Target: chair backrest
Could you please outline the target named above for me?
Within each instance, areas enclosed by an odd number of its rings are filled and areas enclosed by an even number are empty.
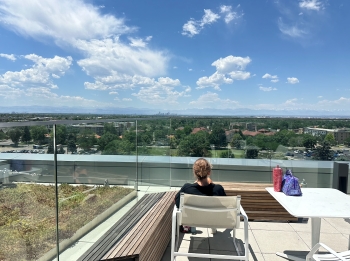
[[[240,212],[240,196],[201,196],[189,194],[184,194],[182,193],[180,197],[180,204],[179,209],[180,213],[178,222],[185,225],[192,226],[204,227],[213,228],[233,228],[238,227],[239,222],[239,218],[236,217]]]

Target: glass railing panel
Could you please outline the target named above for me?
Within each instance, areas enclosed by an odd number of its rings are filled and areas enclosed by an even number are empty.
[[[50,135],[52,132],[52,125],[36,123],[36,126],[28,123],[0,123],[0,127],[6,137],[1,142],[0,167],[0,238],[5,239],[0,241],[0,260],[36,260],[50,250],[55,248],[56,244],[55,193],[54,178],[49,172],[53,167],[53,155],[47,154],[47,147]]]
[[[124,200],[129,201],[136,196],[135,188],[136,182],[136,127],[135,120],[122,119],[118,120],[78,122],[56,126],[57,134],[66,133],[58,138],[57,151],[63,153],[57,155],[58,162],[57,166],[59,189],[58,189],[59,219],[58,227],[60,248],[65,251],[60,255],[60,259],[66,260],[74,251],[74,247],[65,250],[65,246],[74,245],[79,238],[88,234],[93,238],[101,235],[106,227],[101,228],[102,222],[112,214],[118,213],[120,202]]]
[[[170,147],[173,137],[171,129],[171,120],[166,117],[157,117],[149,119],[137,121],[138,149],[138,168],[139,186],[170,186],[171,165],[170,156],[171,151]]]

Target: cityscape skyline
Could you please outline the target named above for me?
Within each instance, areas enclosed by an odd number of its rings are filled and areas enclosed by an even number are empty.
[[[246,2],[242,1],[216,1],[184,2],[144,1],[60,0],[34,1],[0,0],[0,34],[2,41],[0,51],[0,112],[53,112],[69,112],[139,114],[153,114],[159,111],[177,114],[212,115],[300,115],[347,116],[350,111],[350,59],[348,30],[350,3],[344,0],[330,1],[318,0]]]

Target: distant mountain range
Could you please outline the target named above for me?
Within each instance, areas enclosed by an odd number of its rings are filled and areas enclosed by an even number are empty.
[[[172,110],[161,110],[145,108],[135,108],[131,107],[125,108],[95,108],[73,107],[61,107],[39,106],[16,106],[10,107],[0,106],[0,113],[59,113],[82,114],[109,114],[132,115],[183,115],[190,116],[188,115],[201,116],[233,116],[237,117],[241,116],[248,117],[302,117],[315,117],[350,118],[350,110],[336,111],[330,111],[300,110],[262,110],[240,109],[214,109],[210,108],[200,109]]]

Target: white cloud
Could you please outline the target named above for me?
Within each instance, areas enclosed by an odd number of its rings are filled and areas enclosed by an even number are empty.
[[[133,100],[130,98],[123,98],[122,101],[131,102]]]
[[[265,87],[261,86],[258,88],[262,91],[268,92],[272,91],[276,91],[277,89],[278,88],[269,87]]]
[[[233,83],[233,80],[229,78],[225,77],[225,74],[221,74],[217,72],[214,73],[214,74],[208,77],[207,76],[199,78],[196,83],[198,87],[196,88],[198,89],[202,89],[208,87],[212,87],[217,90],[221,90],[219,86],[223,84],[229,84]]]
[[[209,108],[228,109],[232,109],[236,108],[241,107],[239,103],[239,102],[229,99],[221,99],[217,93],[210,92],[206,92],[208,93],[202,95],[196,100],[189,102],[190,106],[197,108]]]
[[[25,70],[17,71],[8,71],[0,76],[0,83],[7,84],[14,86],[24,87],[28,86],[32,87],[40,85],[41,86],[43,85],[47,87],[54,88],[59,88],[53,83],[52,78],[58,78],[63,75],[70,68],[73,59],[69,56],[65,58],[63,57],[56,56],[53,58],[44,58],[40,56],[33,54],[22,56],[24,58],[33,61],[34,65],[30,68]]]
[[[210,24],[216,22],[220,17],[219,15],[213,12],[209,9],[204,9],[204,14],[201,21],[200,22],[200,26],[203,27],[208,24]]]
[[[188,69],[189,71],[193,71],[193,69],[191,68]]]
[[[248,57],[236,57],[231,55],[224,58],[220,58],[211,64],[216,67],[216,72],[210,76],[205,76],[198,79],[196,83],[198,87],[196,89],[202,89],[208,87],[212,87],[217,90],[220,90],[220,85],[225,84],[231,84],[235,80],[245,80],[250,78],[250,72],[243,71],[246,67],[252,60]]]
[[[239,13],[238,11],[232,11],[232,6],[229,6],[223,5],[221,6],[220,7],[220,13],[224,14],[224,20],[226,24],[230,23],[231,21],[236,20],[242,17],[243,15],[243,13]]]
[[[138,47],[142,48],[146,47],[148,41],[149,41],[153,38],[150,36],[145,39],[137,38],[130,37],[128,38],[130,42],[130,46],[134,47]]]
[[[251,62],[251,59],[248,57],[241,57],[229,55],[230,56],[228,56],[224,58],[220,58],[212,63],[212,66],[215,66],[218,72],[222,73],[226,73],[230,72],[234,70],[244,70],[247,65]]]
[[[80,0],[53,0],[37,1],[1,0],[0,12],[1,18],[0,22],[5,27],[21,35],[32,37],[40,41],[46,41],[51,38],[60,46],[71,47],[81,52],[84,57],[76,62],[88,75],[94,78],[94,82],[85,82],[85,88],[93,90],[110,90],[116,88],[131,88],[127,84],[136,77],[150,77],[166,75],[170,58],[167,52],[149,48],[147,44],[152,38],[152,36],[141,38],[129,35],[136,32],[136,28],[126,25],[124,19],[107,14],[102,14],[100,8]],[[206,15],[206,21],[210,21],[210,16]],[[58,72],[51,77],[61,76]],[[120,39],[128,39],[123,41]]]
[[[0,8],[1,19],[0,22],[6,27],[20,34],[42,40],[42,37],[51,37],[57,41],[71,42],[76,39],[95,39],[108,37],[112,35],[122,34],[133,31],[135,29],[125,25],[124,19],[119,19],[111,15],[102,15],[98,7],[85,3],[81,0],[62,0],[58,1],[54,0],[36,1],[6,0],[2,0]]]
[[[293,77],[288,77],[287,79],[287,83],[294,84],[299,83],[299,80],[297,78]]]
[[[175,79],[175,80],[168,77],[162,77],[158,78],[158,83],[162,85],[175,86],[179,86],[181,84],[179,80],[180,79]]]
[[[196,20],[192,19],[187,22],[183,25],[183,28],[182,35],[185,35],[191,37],[200,33],[200,32],[206,25],[211,24],[217,21],[220,17],[219,15],[213,12],[209,9],[204,9],[204,14],[201,20]]]
[[[321,9],[323,9],[323,3],[321,1],[317,0],[303,0],[299,2],[299,7],[303,9],[319,11]]]
[[[113,39],[95,40],[88,41],[80,40],[76,42],[76,47],[85,52],[87,58],[79,60],[78,63],[88,75],[95,77],[102,75],[112,75],[115,71],[119,74],[153,76],[165,74],[167,69],[167,63],[169,59],[162,51],[154,51],[147,48],[133,48],[122,43],[117,37]]]
[[[283,22],[281,17],[278,20],[278,25],[279,29],[283,34],[293,38],[300,38],[305,36],[309,33],[304,29],[300,28],[300,26],[294,24],[290,25]]]
[[[16,60],[16,58],[14,54],[8,54],[0,53],[0,57],[6,58],[6,59],[14,61]]]
[[[153,86],[147,87],[141,87],[141,89],[137,92],[139,93],[133,93],[132,95],[136,97],[140,100],[146,103],[151,104],[158,104],[156,105],[163,104],[178,104],[178,99],[181,97],[187,97],[192,88],[187,87],[181,91],[174,90],[174,86],[166,84],[161,84],[158,80]]]
[[[320,99],[324,97],[323,96],[319,96],[316,98]]]
[[[279,81],[278,76],[276,75],[271,75],[267,73],[266,74],[262,76],[262,78],[267,79],[268,78],[272,80],[270,81],[275,83]]]
[[[240,71],[231,71],[233,72],[229,72],[228,75],[229,75],[231,79],[236,80],[245,80],[249,78],[250,78],[250,72]]]

